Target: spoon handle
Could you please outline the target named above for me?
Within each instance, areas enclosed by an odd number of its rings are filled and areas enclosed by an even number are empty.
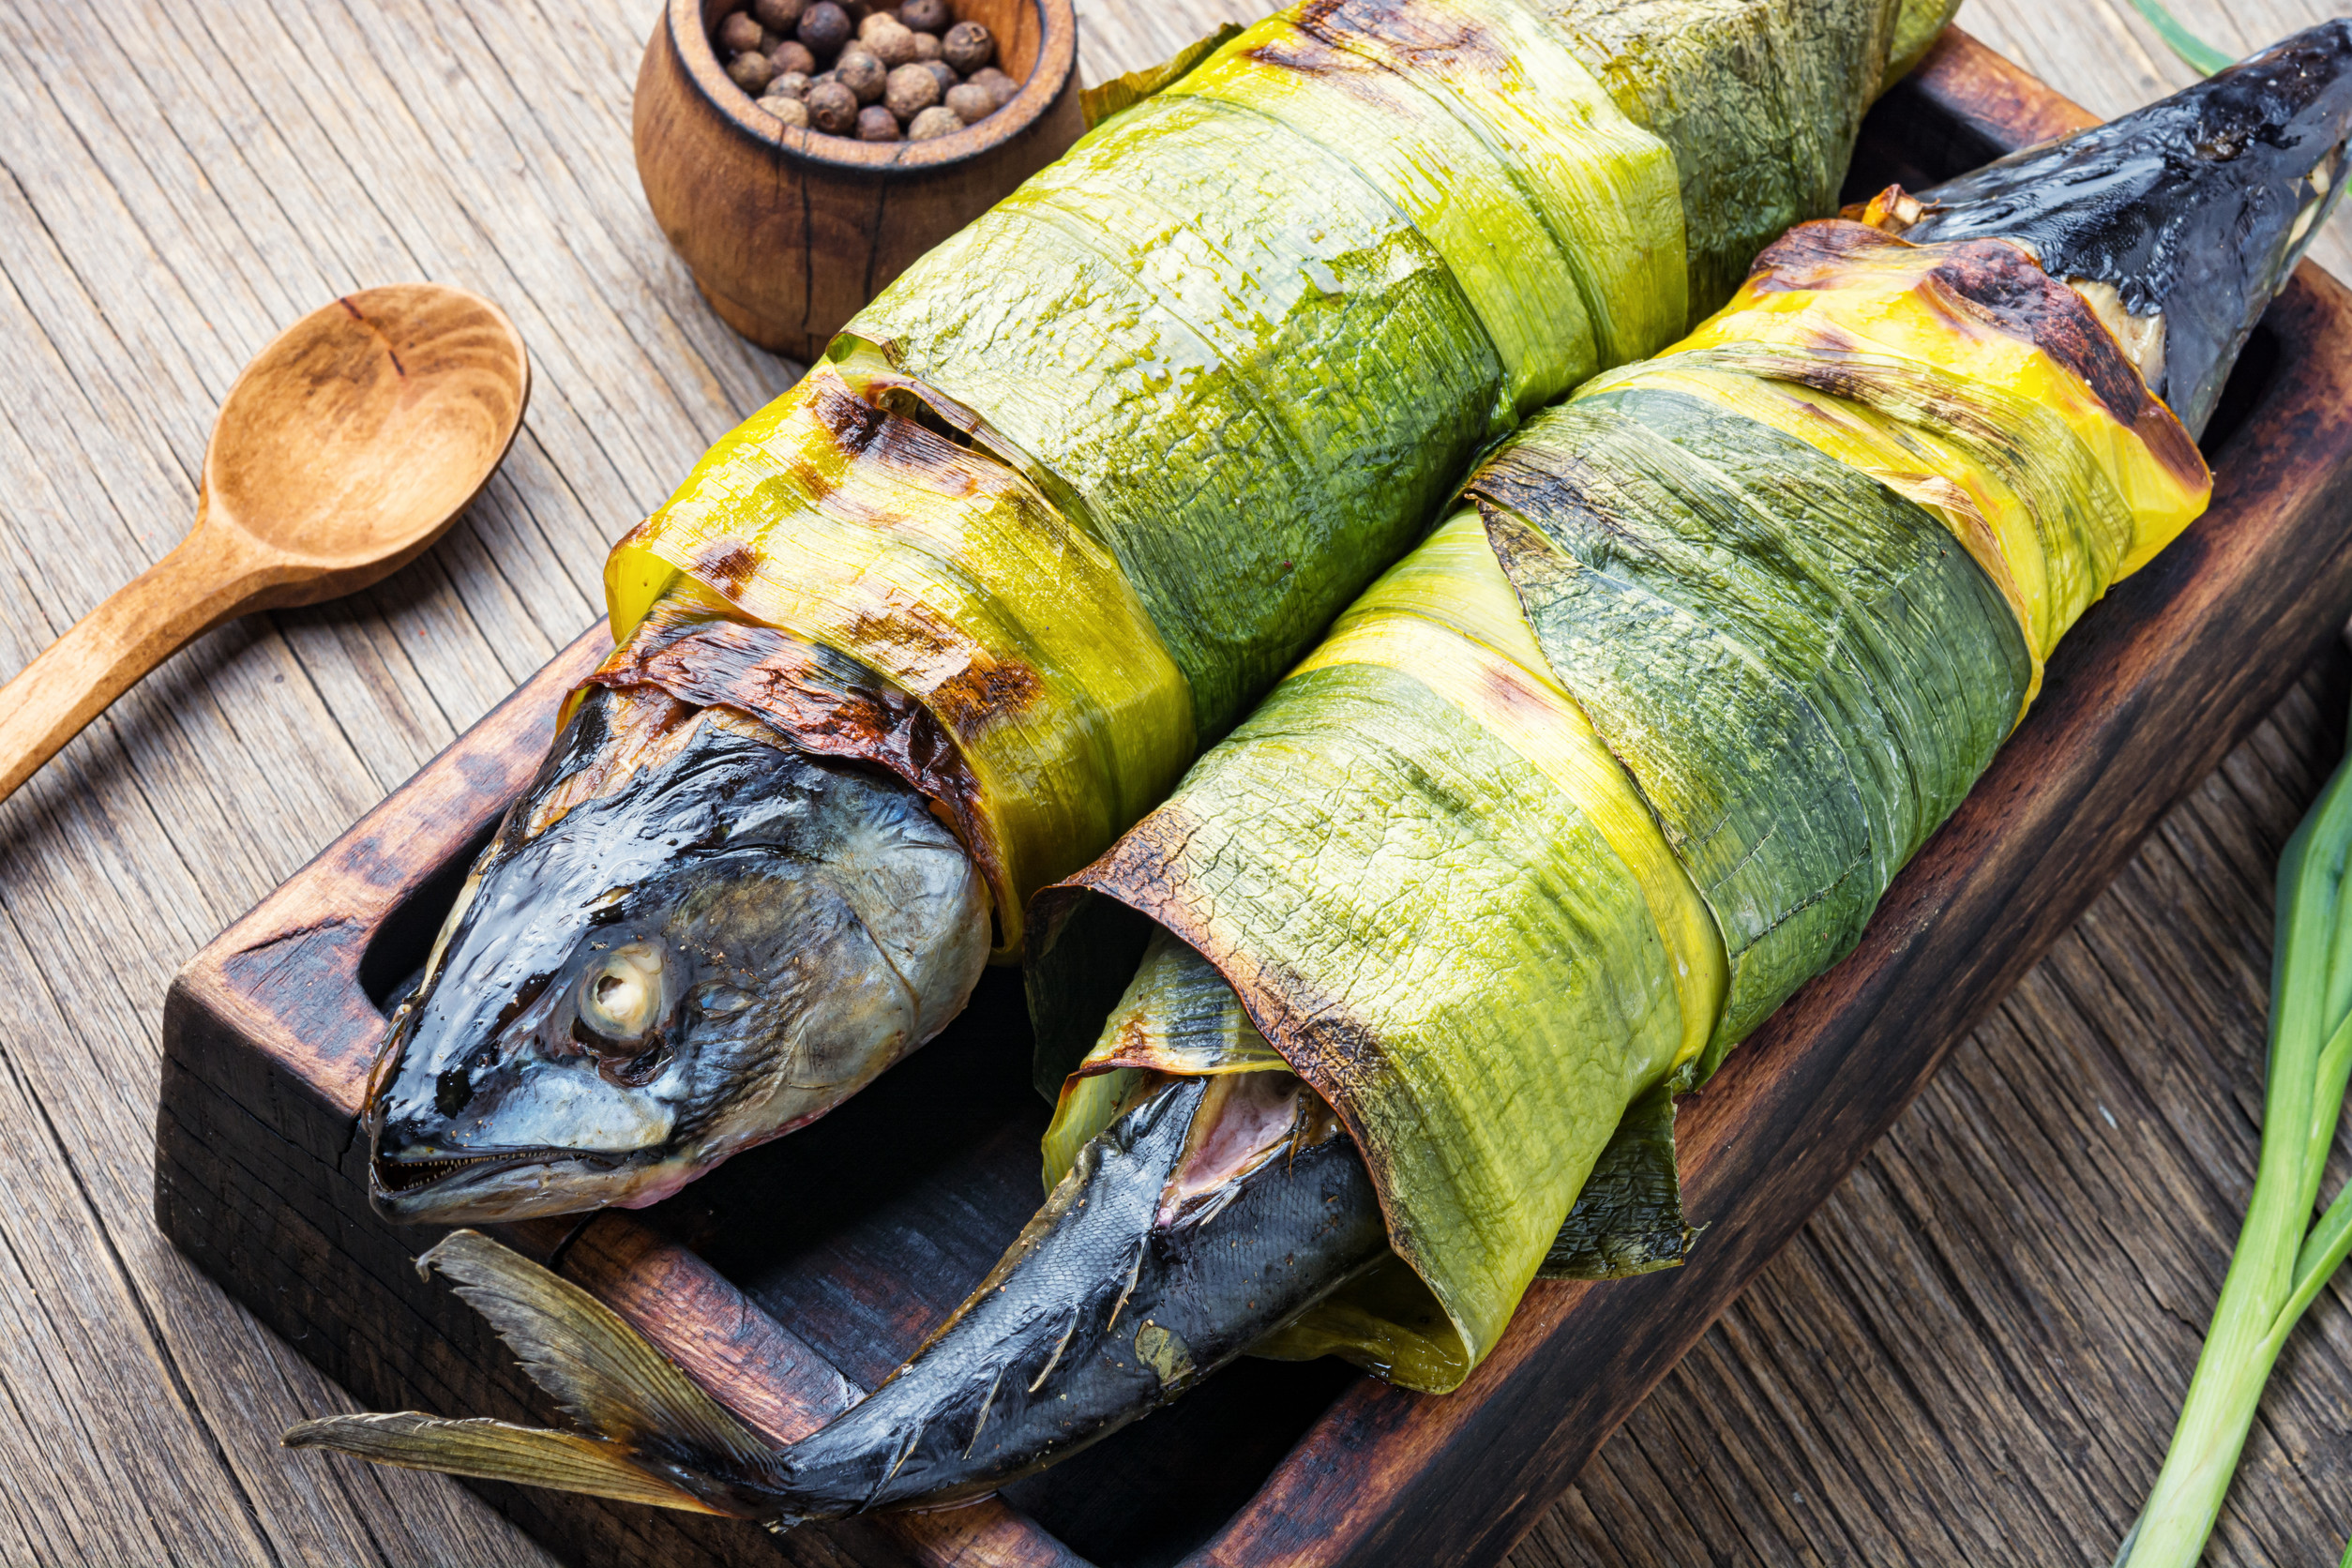
[[[243,540],[201,523],[186,539],[140,576],[108,597],[0,688],[0,801],[5,799],[123,692],[188,640],[243,611],[265,583],[267,566]]]

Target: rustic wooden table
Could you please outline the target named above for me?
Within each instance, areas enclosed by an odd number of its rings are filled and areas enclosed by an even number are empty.
[[[709,441],[787,383],[792,369],[735,340],[703,308],[642,207],[628,151],[628,98],[652,1],[173,0],[107,8],[17,2],[0,13],[0,668],[12,671],[186,528],[212,410],[240,366],[280,324],[352,287],[428,276],[479,289],[515,314],[539,372],[526,430],[481,503],[426,559],[352,602],[251,620],[206,637],[127,699],[0,811],[0,1120],[14,1135],[0,1194],[0,1562],[538,1564],[545,1555],[453,1484],[278,1451],[283,1426],[349,1402],[176,1255],[148,1217],[159,1002],[174,966],[510,689],[596,613],[605,542],[657,502]],[[1516,1554],[1516,1565],[1782,1562],[2104,1564],[2155,1467],[2253,1176],[2272,858],[2342,745],[2345,680],[2319,670],[2149,841],[2129,871],[1953,1061],[1891,1138],[1636,1417]],[[2287,1351],[2222,1529],[2216,1561],[2331,1562],[2352,1520],[2352,1314],[2331,1293]],[[2132,107],[2189,78],[2113,0],[1968,0],[1963,24],[2102,113]],[[1155,60],[1252,0],[1083,0],[1087,80]],[[2326,14],[2318,0],[2183,0],[2190,25],[2234,52]],[[2342,225],[2317,255],[2351,277]]]

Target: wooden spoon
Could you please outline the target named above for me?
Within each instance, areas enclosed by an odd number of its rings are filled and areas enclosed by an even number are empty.
[[[362,290],[309,314],[272,341],[239,375],[220,407],[205,455],[195,527],[174,550],[91,611],[0,689],[0,800],[6,797],[126,689],[195,635],[250,611],[310,604],[365,588],[412,560],[442,534],[480,490],[512,442],[527,400],[530,368],[520,334],[498,308],[462,289],[421,282]]]

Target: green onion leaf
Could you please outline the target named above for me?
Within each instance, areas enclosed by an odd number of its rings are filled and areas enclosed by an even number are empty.
[[[2158,0],[2130,0],[2133,7],[2179,58],[2204,76],[2209,76],[2232,63],[2233,58],[2206,43],[2190,31]]]
[[[2257,1176],[2244,1225],[2166,1458],[2142,1514],[2118,1552],[2117,1568],[2194,1568],[2214,1525],[2272,1366],[2297,1322],[2352,1248],[2352,1187],[2338,1195],[2314,1226],[2311,1216],[2352,1071],[2352,912],[2346,912],[2345,881],[2352,865],[2352,761],[2341,765],[2282,853],[2262,1144]]]

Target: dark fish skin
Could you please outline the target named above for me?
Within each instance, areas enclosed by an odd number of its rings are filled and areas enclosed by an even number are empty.
[[[934,1506],[977,1496],[1065,1456],[1168,1402],[1387,1252],[1386,1229],[1370,1179],[1353,1143],[1342,1134],[1284,1153],[1168,1217],[1162,1198],[1183,1159],[1213,1079],[1167,1079],[1085,1147],[1072,1171],[966,1304],[893,1377],[857,1406],[776,1458],[770,1470],[737,1494],[774,1497],[786,1520],[822,1518],[913,1502]]]
[[[2310,28],[2154,105],[2051,144],[2027,149],[1922,193],[1928,211],[1902,234],[1917,242],[1998,237],[2023,241],[2052,278],[2109,284],[2133,316],[2164,318],[2164,364],[2150,384],[2194,436],[2203,433],[2229,371],[2259,319],[2344,188],[2344,132],[2352,110],[2352,22],[2339,19]]]

